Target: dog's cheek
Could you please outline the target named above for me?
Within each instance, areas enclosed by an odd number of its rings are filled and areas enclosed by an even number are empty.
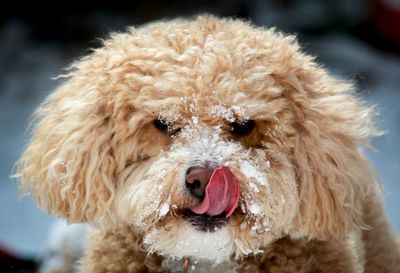
[[[240,167],[241,172],[236,171],[237,176],[241,183],[241,202],[239,208],[243,214],[243,218],[238,219],[239,227],[237,235],[245,241],[251,239],[251,245],[255,246],[264,244],[280,238],[289,233],[294,220],[299,208],[299,198],[295,176],[295,172],[287,157],[283,154],[276,151],[273,153],[269,153],[269,158],[272,164],[260,169],[260,164],[253,165],[250,161]],[[264,174],[265,179],[261,179],[261,174]]]
[[[119,221],[131,225],[137,226],[139,229],[146,230],[166,216],[172,213],[172,210],[188,204],[187,196],[184,194],[182,185],[177,182],[183,179],[185,169],[181,168],[177,168],[175,160],[166,160],[165,155],[152,158],[133,165],[127,168],[119,175],[117,192],[116,197],[116,204],[117,214]]]
[[[118,165],[117,170],[118,173],[123,172],[125,168],[126,168],[133,164],[139,164],[147,159],[156,157],[168,149],[171,142],[171,137],[158,131],[154,126],[148,123],[132,134],[128,135],[119,132],[114,136],[113,141],[114,154]]]
[[[136,226],[140,228],[146,229],[146,226],[153,216],[160,202],[159,197],[155,198],[155,194],[161,196],[161,193],[155,184],[144,177],[149,167],[145,162],[137,166],[131,166],[125,169],[121,174],[119,178],[116,199],[116,210],[119,223],[123,223]]]
[[[345,139],[349,142],[343,142],[344,137],[337,134],[330,134],[320,129],[324,127],[317,127],[316,123],[308,122],[307,133],[299,134],[294,154],[296,169],[296,176],[299,180],[300,210],[296,222],[296,226],[300,235],[310,238],[324,239],[331,238],[344,238],[350,230],[357,228],[366,228],[362,216],[362,201],[372,190],[375,185],[375,175],[369,165],[349,138]]]
[[[263,205],[263,209],[268,223],[263,225],[265,229],[264,230],[267,237],[271,236],[277,239],[282,236],[289,233],[299,209],[299,196],[295,177],[295,173],[291,165],[286,163],[279,166],[273,165],[272,166],[268,174],[269,190],[262,192],[259,203]]]

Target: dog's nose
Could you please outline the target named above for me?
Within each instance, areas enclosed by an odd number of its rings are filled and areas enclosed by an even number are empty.
[[[213,168],[205,167],[190,167],[186,172],[185,183],[186,187],[193,196],[202,199],[204,196],[205,190],[207,185],[208,185],[210,178],[214,171],[214,169]]]

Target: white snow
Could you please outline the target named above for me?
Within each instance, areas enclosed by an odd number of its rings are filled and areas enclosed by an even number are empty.
[[[188,163],[195,161],[206,162],[206,161],[215,163],[219,165],[229,165],[229,161],[239,152],[248,157],[250,155],[246,155],[247,151],[243,146],[235,142],[223,140],[221,137],[221,129],[219,125],[212,128],[204,127],[201,131],[188,126],[180,132],[180,137],[187,141],[187,145],[182,145],[179,143],[171,148],[168,154],[169,159],[178,162],[184,161]]]
[[[234,115],[231,109],[229,109],[221,105],[217,105],[211,108],[211,114],[214,116],[222,118],[230,122],[234,122],[235,120]]]
[[[149,233],[145,235],[143,239],[143,243],[146,245],[150,245],[154,243],[154,241],[152,236],[151,234],[153,233]]]
[[[197,116],[193,116],[192,119],[192,123],[195,125],[197,125],[199,121],[199,118]]]
[[[256,193],[260,192],[259,191],[258,187],[252,182],[251,182],[248,184],[251,189]]]
[[[243,174],[248,178],[250,179],[253,178],[260,184],[264,186],[268,185],[268,181],[265,176],[261,172],[257,170],[255,166],[251,164],[247,161],[242,160],[242,161],[238,162],[240,163],[240,169]]]
[[[161,207],[159,213],[159,217],[164,217],[169,211],[170,206],[168,202],[165,202]]]
[[[216,105],[211,107],[210,110],[211,115],[217,117],[222,118],[230,122],[233,122],[237,120],[237,119],[241,120],[245,120],[249,119],[249,114],[245,107],[242,106],[238,104],[228,107],[221,105]]]
[[[262,213],[262,209],[261,206],[255,203],[253,203],[249,206],[249,210],[252,214],[256,215],[260,215]]]

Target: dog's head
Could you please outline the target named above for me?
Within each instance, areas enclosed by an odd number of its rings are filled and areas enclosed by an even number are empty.
[[[351,229],[363,227],[362,201],[376,187],[377,181],[357,147],[378,133],[372,125],[373,109],[364,107],[354,95],[350,85],[332,78],[308,56],[300,52],[294,37],[283,35],[273,30],[253,27],[241,21],[200,17],[194,21],[177,21],[157,23],[112,36],[90,55],[73,64],[67,79],[47,100],[37,112],[38,121],[32,139],[20,161],[18,171],[23,189],[30,190],[37,202],[51,213],[67,218],[70,222],[84,222],[110,229],[120,224],[131,225],[148,249],[164,255],[186,255],[221,260],[231,256],[256,253],[269,243],[281,237],[320,239],[344,237]]]

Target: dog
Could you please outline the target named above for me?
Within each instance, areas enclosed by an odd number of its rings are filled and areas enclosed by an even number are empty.
[[[30,192],[40,207],[73,223],[90,223],[90,239],[80,263],[79,272],[287,272],[400,273],[400,253],[398,241],[383,211],[380,182],[360,148],[382,133],[374,126],[375,109],[365,105],[356,95],[352,84],[333,77],[310,56],[303,53],[295,38],[267,28],[257,27],[237,19],[223,19],[204,15],[191,20],[180,19],[153,23],[121,33],[114,33],[90,54],[72,64],[63,82],[47,99],[37,111],[33,135],[18,163],[16,173],[23,192]]]

